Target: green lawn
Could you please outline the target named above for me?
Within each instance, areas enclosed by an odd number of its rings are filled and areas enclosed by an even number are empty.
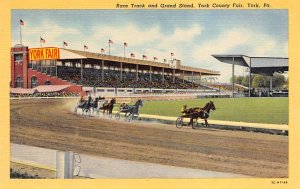
[[[218,99],[201,99],[189,100],[167,101],[146,101],[141,109],[141,113],[146,114],[160,115],[167,116],[177,116],[181,115],[180,111],[181,107],[185,104],[189,107],[202,107],[210,100],[214,101],[217,110],[210,113],[210,119],[219,120],[238,121],[258,123],[288,124],[288,98],[222,98]]]

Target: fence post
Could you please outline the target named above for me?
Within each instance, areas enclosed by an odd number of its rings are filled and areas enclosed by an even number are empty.
[[[74,168],[74,157],[73,152],[70,151],[66,152],[61,151],[57,151],[56,154],[56,178],[64,179],[65,178],[73,178]]]

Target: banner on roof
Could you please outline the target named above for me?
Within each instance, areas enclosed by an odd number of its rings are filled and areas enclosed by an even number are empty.
[[[48,47],[44,48],[35,48],[29,49],[29,59],[30,61],[39,60],[53,60],[60,59],[60,49],[55,47]]]

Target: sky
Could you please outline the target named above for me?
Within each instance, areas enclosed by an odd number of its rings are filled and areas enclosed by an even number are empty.
[[[56,47],[63,47],[63,41],[67,42],[70,49],[83,50],[83,46],[87,45],[90,52],[100,52],[101,48],[105,49],[105,53],[108,54],[108,41],[110,38],[113,42],[110,48],[110,54],[117,56],[124,56],[124,42],[127,42],[126,53],[126,57],[130,57],[130,53],[134,53],[136,59],[142,59],[143,54],[147,56],[148,60],[152,60],[155,56],[160,63],[165,59],[171,59],[171,53],[174,53],[174,58],[181,60],[182,65],[218,71],[221,71],[217,81],[222,82],[229,82],[232,72],[232,66],[220,62],[211,56],[213,54],[241,54],[253,57],[259,56],[276,57],[288,57],[288,10],[275,10],[13,10],[11,22],[12,36],[12,46],[20,43],[20,27],[19,20],[22,19],[25,25],[21,27],[22,35],[22,44],[30,47],[28,48],[40,47],[40,36],[47,41],[43,46]],[[244,67],[236,66],[235,69],[236,75],[246,75]]]

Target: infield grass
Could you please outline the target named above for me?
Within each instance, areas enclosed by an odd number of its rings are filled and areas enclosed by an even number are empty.
[[[167,116],[172,116],[176,117],[181,115],[180,110],[185,103],[188,107],[202,107],[211,100],[215,103],[216,111],[212,111],[210,114],[210,119],[217,120],[259,123],[282,124],[288,124],[288,98],[221,98],[213,99],[201,99],[187,100],[165,101],[145,101],[144,106],[140,109],[142,114],[147,114]]]

